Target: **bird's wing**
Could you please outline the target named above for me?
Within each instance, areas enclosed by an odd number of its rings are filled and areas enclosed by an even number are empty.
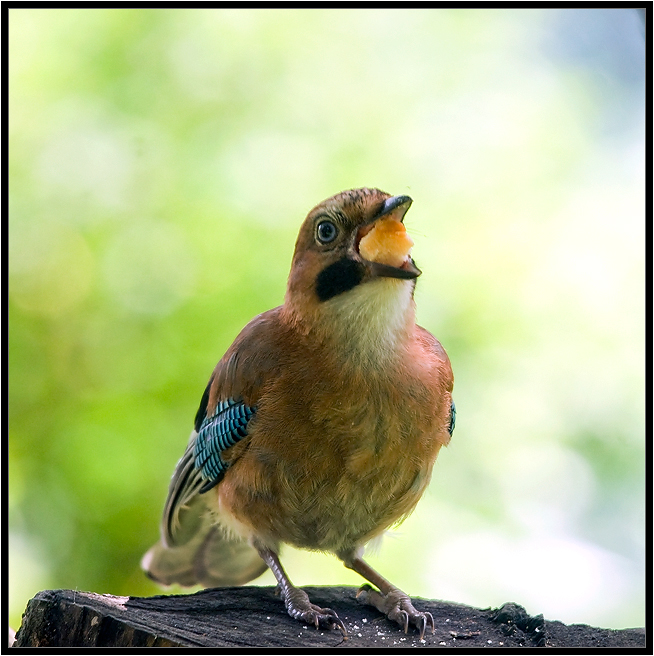
[[[248,435],[248,426],[256,414],[256,404],[263,382],[267,377],[273,359],[270,354],[271,348],[262,336],[270,333],[276,318],[276,310],[271,310],[253,320],[240,334],[215,369],[204,392],[195,420],[195,426],[182,457],[177,464],[170,483],[161,524],[162,542],[167,546],[179,546],[194,537],[198,529],[205,505],[201,496],[220,482],[233,460],[223,458],[223,453]]]
[[[456,406],[453,400],[450,407],[450,417],[448,431],[451,437],[454,431],[456,418]]]
[[[193,430],[184,454],[177,465],[171,480],[162,522],[162,536],[166,544],[178,544],[184,535],[179,535],[182,523],[180,514],[190,507],[191,503],[195,497],[208,491],[221,481],[229,465],[222,458],[223,453],[247,435],[249,421],[255,414],[256,408],[230,398],[218,402],[214,413],[210,416],[206,416],[199,426],[199,430]],[[194,531],[184,531],[183,533],[194,534]]]
[[[210,417],[205,418],[195,439],[193,447],[194,468],[199,471],[204,482],[199,490],[200,494],[206,492],[221,481],[228,466],[221,457],[225,451],[247,436],[249,422],[256,412],[256,407],[250,406],[241,401],[236,401],[232,397],[218,402],[214,414]]]
[[[201,523],[201,514],[203,510],[203,506],[196,497],[203,483],[200,471],[195,468],[193,453],[197,432],[193,430],[186,449],[182,457],[177,464],[170,482],[161,524],[161,540],[166,547],[184,544],[194,536]]]

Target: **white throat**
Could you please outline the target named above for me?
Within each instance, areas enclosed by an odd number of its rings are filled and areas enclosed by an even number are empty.
[[[385,278],[379,278],[359,285],[352,289],[331,299],[323,304],[323,320],[335,333],[339,346],[348,360],[363,365],[381,364],[397,357],[400,344],[405,341],[414,320],[413,281]]]

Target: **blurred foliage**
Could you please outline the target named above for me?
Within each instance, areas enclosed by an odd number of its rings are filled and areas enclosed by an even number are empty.
[[[10,9],[9,14],[9,469],[10,623],[17,629],[26,601],[40,589],[61,587],[124,595],[147,595],[161,592],[139,570],[140,555],[155,541],[169,477],[184,448],[200,397],[214,364],[252,316],[281,303],[297,229],[307,211],[322,199],[347,187],[374,186],[415,199],[406,221],[423,274],[416,292],[419,320],[442,341],[453,361],[458,418],[453,443],[439,458],[431,487],[417,510],[370,561],[410,594],[487,606],[514,600],[553,619],[617,627],[644,624],[644,32],[636,12],[628,9],[410,10],[227,9]],[[296,584],[360,583],[332,557],[288,550],[285,564]]]

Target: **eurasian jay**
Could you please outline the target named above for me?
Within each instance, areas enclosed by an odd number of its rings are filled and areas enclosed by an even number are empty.
[[[292,584],[279,561],[280,544],[332,553],[376,587],[364,585],[357,596],[405,628],[415,624],[422,638],[427,627],[434,629],[432,614],[415,609],[409,597],[375,571],[362,558],[365,544],[410,515],[427,486],[440,448],[448,444],[454,427],[453,376],[450,362],[441,344],[415,321],[414,287],[420,272],[410,255],[412,243],[402,222],[412,200],[407,196],[392,196],[379,190],[363,188],[345,191],[322,202],[310,212],[300,228],[283,305],[258,315],[244,328],[216,366],[202,397],[188,445],[172,476],[161,524],[161,540],[144,555],[142,568],[159,583],[214,587],[246,584],[270,568],[278,581],[278,589],[290,616],[317,627],[347,629],[334,610],[313,605],[305,592]]]

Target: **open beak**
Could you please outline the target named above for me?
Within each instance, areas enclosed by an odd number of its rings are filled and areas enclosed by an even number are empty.
[[[407,252],[402,262],[398,266],[378,260],[383,258],[374,257],[365,258],[365,244],[360,244],[365,237],[374,230],[380,221],[394,221],[403,224],[404,217],[412,203],[412,199],[404,195],[389,198],[385,201],[373,221],[361,228],[357,236],[357,250],[372,277],[386,277],[400,279],[416,279],[421,273]],[[364,246],[364,254],[359,250],[360,246]],[[406,235],[409,240],[409,245],[413,245],[411,239]],[[405,232],[402,225],[400,230]]]
[[[422,273],[410,257],[401,267],[394,267],[390,265],[374,262],[370,262],[370,271],[373,276],[380,277],[385,277],[401,279],[415,279]]]
[[[389,198],[385,201],[374,220],[376,221],[383,217],[392,218],[401,222],[403,221],[405,215],[412,203],[412,199],[406,195],[402,195]]]

